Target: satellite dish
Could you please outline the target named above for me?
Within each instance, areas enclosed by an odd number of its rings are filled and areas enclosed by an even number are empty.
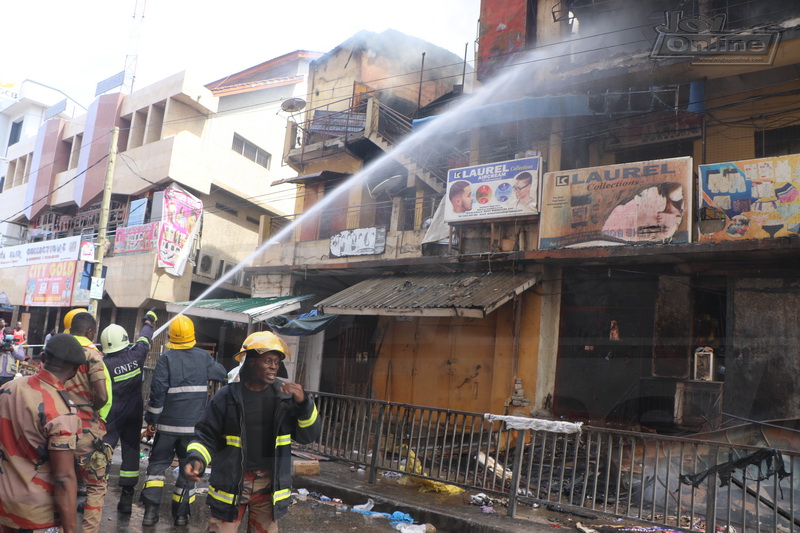
[[[404,181],[404,176],[400,175],[396,175],[391,177],[384,180],[371,189],[367,184],[367,188],[369,195],[372,199],[376,199],[377,197],[394,189],[403,179]]]
[[[293,113],[302,110],[306,105],[306,101],[301,98],[295,97],[284,100],[281,104],[281,109],[286,112]]]

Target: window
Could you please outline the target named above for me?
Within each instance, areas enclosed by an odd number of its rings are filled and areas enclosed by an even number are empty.
[[[225,212],[234,216],[238,216],[238,211],[224,204],[218,202],[214,205],[219,211]]]
[[[12,123],[9,136],[8,147],[20,141],[23,121],[21,120]]]
[[[781,128],[756,132],[755,139],[756,158],[769,157],[794,154],[800,152],[800,126],[790,126]]]
[[[269,169],[271,161],[271,154],[247,140],[237,134],[234,134],[232,146],[233,151],[234,151],[267,169]]]

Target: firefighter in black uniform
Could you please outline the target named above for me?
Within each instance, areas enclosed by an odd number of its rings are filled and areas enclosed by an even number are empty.
[[[109,325],[101,334],[100,339],[105,363],[111,376],[114,401],[106,423],[107,433],[103,440],[113,447],[121,440],[122,463],[119,474],[119,483],[121,494],[117,509],[120,514],[131,514],[135,487],[139,476],[140,445],[144,405],[142,393],[142,373],[145,360],[150,349],[155,323],[157,319],[155,312],[151,310],[144,315],[139,338],[132,345],[124,328],[116,324]]]

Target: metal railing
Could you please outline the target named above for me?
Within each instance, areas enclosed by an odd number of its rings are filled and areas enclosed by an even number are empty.
[[[800,531],[800,473],[800,452],[789,450],[777,450],[584,426],[576,433],[555,432],[536,429],[509,430],[503,420],[489,420],[482,414],[425,407],[321,393],[311,393],[317,403],[322,425],[320,440],[303,448],[339,460],[369,466],[369,483],[376,483],[378,470],[392,471],[466,488],[498,493],[508,497],[508,514],[515,517],[518,505],[543,503],[646,522],[670,528],[723,532]]]

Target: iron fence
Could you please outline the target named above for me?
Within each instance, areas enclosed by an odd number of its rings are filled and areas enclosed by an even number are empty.
[[[498,493],[508,498],[508,515],[515,516],[519,505],[546,504],[651,523],[670,528],[723,532],[783,532],[800,530],[798,478],[799,452],[791,450],[778,450],[585,426],[573,433],[540,429],[509,429],[507,417],[488,417],[482,414],[441,409],[313,392],[322,425],[320,440],[304,447],[308,451],[369,467],[369,483],[376,483],[378,470],[391,471],[470,489]]]

